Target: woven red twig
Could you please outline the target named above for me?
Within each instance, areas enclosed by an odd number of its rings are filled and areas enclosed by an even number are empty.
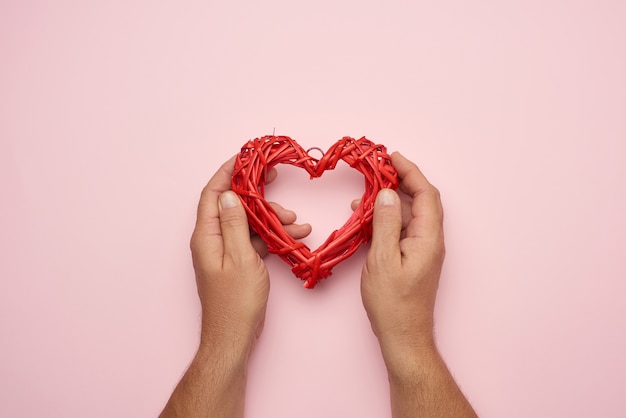
[[[313,288],[319,280],[330,276],[333,267],[353,254],[362,243],[368,242],[371,237],[374,201],[380,188],[397,188],[398,184],[397,174],[383,145],[377,145],[364,137],[356,140],[347,136],[338,141],[319,159],[313,158],[291,138],[284,136],[266,136],[249,141],[242,149],[236,160],[232,183],[232,188],[240,197],[247,212],[250,226],[267,243],[269,251],[278,255],[292,267],[293,274],[305,281],[304,287]],[[313,179],[321,176],[325,171],[334,169],[340,159],[363,174],[365,179],[365,190],[360,205],[341,228],[333,232],[317,250],[311,251],[304,243],[294,240],[285,230],[273,209],[265,199],[264,194],[266,175],[269,169],[280,163],[293,165],[305,169]]]

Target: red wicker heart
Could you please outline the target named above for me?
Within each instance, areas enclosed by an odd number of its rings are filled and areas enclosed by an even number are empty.
[[[318,281],[331,275],[331,269],[340,262],[352,255],[362,243],[368,242],[371,236],[374,202],[380,188],[397,188],[398,182],[397,175],[384,146],[375,144],[364,137],[358,140],[346,136],[335,143],[319,160],[312,157],[290,137],[272,135],[252,140],[243,146],[236,160],[231,189],[240,196],[248,215],[249,224],[267,244],[270,252],[277,254],[292,267],[293,274],[305,281],[304,287],[313,288]],[[340,159],[363,174],[365,179],[365,191],[359,206],[345,224],[338,230],[334,231],[318,249],[311,251],[304,243],[294,240],[285,230],[273,209],[264,198],[264,192],[267,170],[280,163],[289,164],[305,169],[313,179],[321,176],[325,170],[333,170]]]

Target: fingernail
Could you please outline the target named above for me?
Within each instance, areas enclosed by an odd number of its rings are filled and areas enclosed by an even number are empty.
[[[238,197],[234,192],[230,191],[226,191],[221,194],[219,198],[220,204],[222,208],[232,208],[238,206],[239,202],[239,198]]]
[[[395,192],[389,189],[381,189],[378,193],[376,200],[376,204],[385,206],[388,205],[393,205],[395,202]]]

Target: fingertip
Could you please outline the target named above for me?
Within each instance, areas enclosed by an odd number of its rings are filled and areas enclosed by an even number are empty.
[[[382,254],[390,254],[395,253],[400,237],[402,226],[402,217],[400,199],[397,193],[391,189],[382,189],[377,193],[376,202],[374,208],[372,242],[372,249],[375,253]]]
[[[291,224],[283,225],[284,230],[292,238],[296,240],[302,239],[310,235],[312,228],[310,224],[295,224]],[[262,239],[258,236],[254,236],[252,241],[262,241]],[[254,247],[258,250],[262,248],[262,244],[260,242]]]
[[[376,198],[376,206],[390,206],[395,204],[399,201],[399,197],[395,191],[391,189],[385,188],[379,191]]]
[[[301,239],[307,237],[312,231],[312,226],[307,223],[303,224],[292,224],[284,227],[285,229],[290,236],[295,239]]]
[[[272,182],[277,178],[278,174],[277,168],[273,167],[271,169],[267,171],[265,180],[266,184],[268,184]]]
[[[285,211],[282,217],[281,218],[281,222],[282,220],[283,224],[288,224],[293,223],[297,220],[297,216],[295,212],[290,210],[285,210]]]
[[[400,168],[397,166],[406,166],[406,164],[410,164],[415,165],[415,164],[398,151],[395,151],[391,154],[392,164],[396,169]]]
[[[234,208],[240,205],[241,203],[238,195],[232,191],[227,190],[221,193],[219,197],[219,203],[221,208],[224,209]]]
[[[406,157],[398,151],[393,151],[390,155],[391,158],[393,163],[393,160],[401,159],[406,160]]]
[[[279,204],[274,202],[270,202],[270,205],[276,213],[279,219],[283,225],[287,224],[291,224],[295,222],[297,218],[296,212],[286,209]]]

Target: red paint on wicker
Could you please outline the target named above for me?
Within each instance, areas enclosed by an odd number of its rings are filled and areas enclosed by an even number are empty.
[[[232,183],[232,188],[240,197],[247,212],[250,226],[267,243],[269,251],[278,255],[291,266],[294,274],[304,281],[304,287],[313,288],[319,280],[330,276],[333,267],[353,254],[361,245],[371,239],[374,202],[378,191],[383,188],[398,188],[397,174],[384,145],[377,145],[364,137],[357,140],[346,136],[338,141],[319,159],[313,158],[295,141],[288,137],[271,135],[249,141],[242,149],[236,160]],[[294,240],[285,230],[275,212],[264,197],[266,172],[277,164],[288,164],[305,169],[312,179],[319,177],[327,170],[333,170],[340,159],[364,175],[365,189],[360,205],[341,228],[334,231],[318,249],[311,251],[304,243]]]

